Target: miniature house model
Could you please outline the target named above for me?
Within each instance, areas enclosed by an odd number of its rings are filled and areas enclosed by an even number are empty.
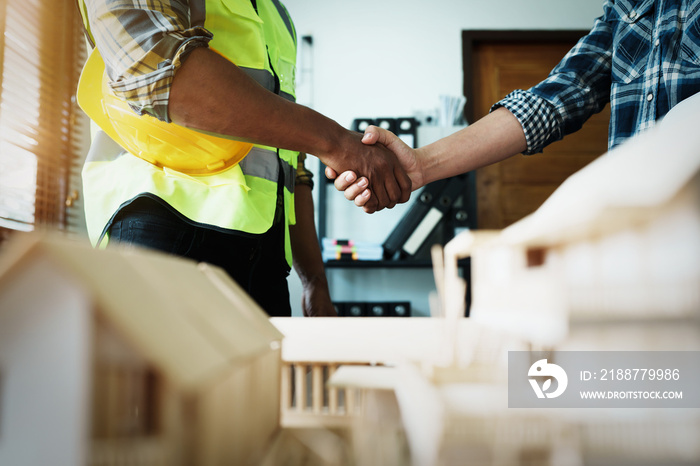
[[[371,432],[375,442],[391,444],[394,424],[401,423],[410,455],[398,444],[382,458],[361,464],[440,466],[471,464],[579,466],[587,464],[687,465],[700,463],[700,415],[697,409],[527,409],[509,408],[508,351],[524,351],[693,351],[700,355],[700,134],[697,130],[700,96],[683,101],[658,125],[598,159],[568,179],[534,214],[501,231],[467,231],[434,254],[436,280],[444,321],[443,341],[455,346],[452,359],[436,363],[420,357],[398,367],[340,367],[330,381],[333,386],[361,387],[365,400],[376,401],[374,418],[361,420],[355,430]],[[458,273],[457,260],[468,257],[472,260],[472,302],[469,319],[463,319],[465,283]],[[468,321],[471,335],[456,330]]]
[[[250,464],[259,457],[279,427],[280,334],[269,322],[265,313],[219,269],[146,251],[99,251],[70,240],[29,235],[6,247],[0,267],[0,464],[15,465],[182,465]]]
[[[7,247],[0,258],[0,465],[284,465],[442,466],[471,464],[579,466],[585,464],[699,464],[700,415],[697,410],[548,410],[508,409],[507,364],[509,350],[700,351],[700,133],[697,129],[700,96],[683,101],[660,124],[598,159],[568,179],[534,214],[501,231],[464,232],[434,254],[439,318],[270,319],[223,271],[214,267],[136,249],[97,250],[65,239],[27,235]],[[471,318],[464,319],[465,283],[458,273],[457,260],[472,257],[472,292]],[[353,430],[346,438],[324,429],[340,427]]]
[[[596,160],[569,178],[536,212],[498,233],[468,233],[445,247],[446,262],[453,268],[457,257],[471,256],[474,273],[472,315],[475,320],[523,335],[536,344],[553,347],[566,344],[567,348],[596,349],[699,350],[698,319],[700,308],[700,136],[695,125],[700,111],[700,95],[682,102],[656,126]],[[586,323],[599,323],[594,332],[587,332],[593,339],[571,341],[586,328]],[[611,336],[605,329],[603,323],[626,321]],[[633,328],[642,339],[625,339]]]
[[[442,302],[449,320],[463,315],[462,299],[465,284],[457,274],[457,259],[471,256],[473,297],[469,320],[513,339],[528,342],[531,350],[560,351],[689,351],[700,352],[700,134],[697,130],[700,95],[684,101],[654,127],[598,159],[569,178],[536,212],[502,231],[466,232],[445,245],[443,270],[437,272],[444,280]],[[700,415],[697,409],[520,410],[507,408],[507,382],[481,379],[482,383],[448,384],[426,378],[421,381],[445,415],[432,431],[425,420],[406,424],[407,435],[423,448],[425,462],[412,464],[460,464],[470,458],[478,464],[697,464],[700,460]],[[408,398],[399,392],[416,393],[419,384],[396,386],[398,400]],[[418,408],[409,402],[402,405],[404,419],[414,418]],[[454,363],[454,373],[471,374],[474,369]],[[507,359],[502,358],[501,373]]]

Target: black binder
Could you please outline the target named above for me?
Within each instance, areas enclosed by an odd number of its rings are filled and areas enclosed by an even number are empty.
[[[346,302],[344,308],[344,312],[343,316],[352,317],[362,317],[367,316],[365,303],[361,302]]]
[[[417,129],[419,122],[413,117],[401,117],[397,118],[389,117],[381,117],[377,118],[358,118],[354,119],[351,125],[351,130],[363,133],[370,124],[385,129],[394,133],[408,145],[414,148],[416,147]]]
[[[390,301],[382,302],[366,302],[345,301],[341,302],[333,302],[339,317],[411,317],[411,303],[408,301],[402,301],[394,302]]]
[[[456,199],[460,197],[463,191],[465,184],[466,175],[461,175],[427,184],[420,194],[383,244],[385,259],[393,259],[398,252],[400,258],[413,257],[449,211]]]
[[[384,259],[394,259],[395,255],[399,252],[408,238],[413,232],[419,224],[435,201],[435,199],[439,197],[447,183],[447,180],[438,180],[425,186],[396,226],[392,231],[383,244],[384,254]]]

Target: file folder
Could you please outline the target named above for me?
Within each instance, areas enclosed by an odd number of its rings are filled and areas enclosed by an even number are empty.
[[[394,229],[383,245],[385,259],[392,259],[398,253],[401,258],[411,257],[415,256],[421,247],[440,222],[444,220],[454,203],[462,194],[465,183],[466,175],[460,175],[444,180],[440,180],[427,185],[414,203]]]
[[[394,259],[396,255],[421,222],[434,203],[435,199],[439,197],[448,181],[446,180],[439,180],[425,186],[420,192],[407,211],[396,226],[392,231],[383,244],[385,259]]]

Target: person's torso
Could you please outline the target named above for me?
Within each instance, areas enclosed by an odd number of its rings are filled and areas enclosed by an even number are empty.
[[[613,0],[608,20],[612,29],[611,106],[610,147],[614,146],[651,126],[681,101],[700,91],[700,0]]]
[[[214,228],[246,234],[257,234],[266,232],[273,223],[277,205],[279,183],[283,184],[283,200],[287,224],[295,223],[293,197],[294,175],[298,153],[264,146],[256,145],[239,164],[223,172],[212,175],[191,176],[156,167],[133,156],[86,164],[83,175],[86,192],[86,215],[93,242],[108,225],[112,217],[121,207],[140,195],[149,194],[157,196],[194,223],[209,225]],[[276,0],[215,0],[195,1],[191,5],[192,11],[213,35],[210,47],[235,64],[265,88],[293,101],[296,54],[296,35],[290,18],[285,8]]]

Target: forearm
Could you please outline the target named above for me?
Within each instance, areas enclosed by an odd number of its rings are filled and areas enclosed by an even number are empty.
[[[320,283],[326,285],[327,281],[314,221],[314,213],[312,193],[311,187],[306,185],[295,185],[295,208],[297,221],[295,225],[290,226],[290,235],[293,254],[293,265],[304,286],[313,283]]]
[[[311,186],[298,183],[295,188],[295,204],[297,223],[290,227],[290,232],[294,262],[294,267],[301,280],[303,288],[302,297],[302,309],[305,316],[310,317],[333,317],[337,315],[331,299],[322,259],[321,252],[317,238],[314,222],[314,213]]]
[[[527,148],[525,135],[519,122],[514,115],[504,108],[499,108],[473,124],[454,134],[423,147],[417,150],[417,154],[426,185],[430,182],[474,170],[495,163],[522,152]]]
[[[175,75],[170,93],[169,112],[172,121],[187,127],[274,147],[279,147],[317,155],[323,162],[325,157],[342,147],[348,135],[347,131],[334,121],[308,108],[289,101],[263,88],[232,63],[208,48],[198,48],[192,52]]]

